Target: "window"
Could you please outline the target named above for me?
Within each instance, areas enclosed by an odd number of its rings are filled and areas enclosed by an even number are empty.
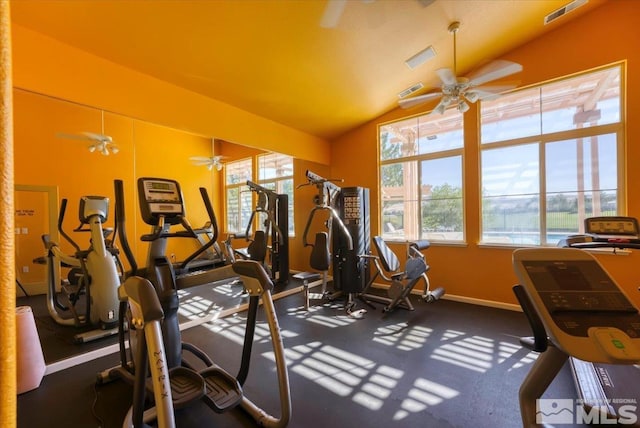
[[[623,184],[623,117],[621,92],[622,67],[618,65],[504,95],[496,100],[481,102],[481,174],[482,196],[482,241],[487,243],[555,245],[563,236],[583,232],[584,219],[592,216],[621,215],[625,212]]]
[[[240,161],[228,162],[225,165],[226,214],[226,223],[227,233],[244,233],[248,224],[253,207],[252,198],[252,193],[246,184],[247,180],[251,180],[253,167],[252,158],[241,160]]]
[[[428,239],[434,241],[464,241],[463,182],[463,117],[456,109],[446,111],[443,115],[424,115],[381,125],[379,129],[380,159],[380,175],[382,236],[386,239]]]
[[[293,159],[291,156],[275,153],[271,153],[258,156],[259,179],[257,183],[266,188],[273,190],[279,194],[284,194],[288,195],[288,230],[289,236],[294,236],[294,198]]]

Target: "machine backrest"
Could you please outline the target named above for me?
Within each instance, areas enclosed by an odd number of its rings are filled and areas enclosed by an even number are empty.
[[[315,236],[315,241],[311,251],[310,260],[310,264],[313,269],[320,271],[329,271],[330,261],[331,257],[330,256],[328,236],[327,232],[318,232]]]
[[[265,261],[267,252],[267,238],[265,232],[262,230],[257,230],[254,234],[253,240],[249,245],[247,249],[250,259],[253,260],[263,262]]]
[[[374,236],[373,239],[374,247],[375,245],[381,264],[385,271],[392,273],[398,271],[400,268],[400,264],[399,260],[395,254],[387,245],[381,236]]]

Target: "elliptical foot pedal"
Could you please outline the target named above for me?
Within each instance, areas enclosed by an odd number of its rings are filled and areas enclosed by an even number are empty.
[[[204,396],[205,392],[205,382],[201,375],[194,370],[184,367],[176,367],[169,370],[170,381],[172,398],[175,409],[179,409]],[[153,389],[151,379],[147,380],[147,388],[153,395]]]
[[[237,379],[219,367],[213,366],[201,371],[200,373],[206,385],[206,391],[203,400],[211,409],[217,413],[222,413],[239,405],[243,397],[242,389]]]

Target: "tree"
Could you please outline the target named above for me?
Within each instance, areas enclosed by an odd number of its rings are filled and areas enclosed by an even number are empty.
[[[390,165],[384,165],[381,169],[381,183],[383,187],[397,187],[403,185],[402,164],[400,163],[395,163]],[[380,144],[381,156],[379,157],[383,160],[396,159],[401,157],[401,149],[400,144],[392,143],[389,141],[390,137],[390,132],[385,132],[381,134]]]
[[[423,211],[422,216],[423,228],[430,230],[446,230],[461,231],[463,223],[462,196],[462,189],[446,183],[442,185],[433,187],[429,198],[423,202]]]

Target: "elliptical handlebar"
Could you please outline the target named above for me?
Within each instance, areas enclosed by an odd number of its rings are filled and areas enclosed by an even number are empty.
[[[66,208],[68,200],[64,197],[61,202],[58,219],[57,227],[60,234],[62,236],[73,246],[77,253],[82,251],[78,244],[64,231],[62,226],[64,218],[66,212]]]
[[[218,230],[216,217],[206,188],[202,187],[199,188],[208,216],[212,231],[212,238],[204,245],[199,248],[184,260],[181,265],[181,268],[185,268],[191,261],[195,259],[201,254],[216,244],[218,237]],[[196,233],[194,231],[188,224],[184,218],[183,221],[183,225],[191,235],[191,237],[196,237]],[[181,235],[179,232],[173,236],[187,236],[185,235]]]
[[[131,267],[131,275],[133,276],[137,274],[137,264],[131,248],[130,248],[126,234],[126,222],[124,204],[124,198],[123,181],[118,179],[114,181],[115,209],[115,221],[118,239],[120,240],[120,244],[129,264]]]

